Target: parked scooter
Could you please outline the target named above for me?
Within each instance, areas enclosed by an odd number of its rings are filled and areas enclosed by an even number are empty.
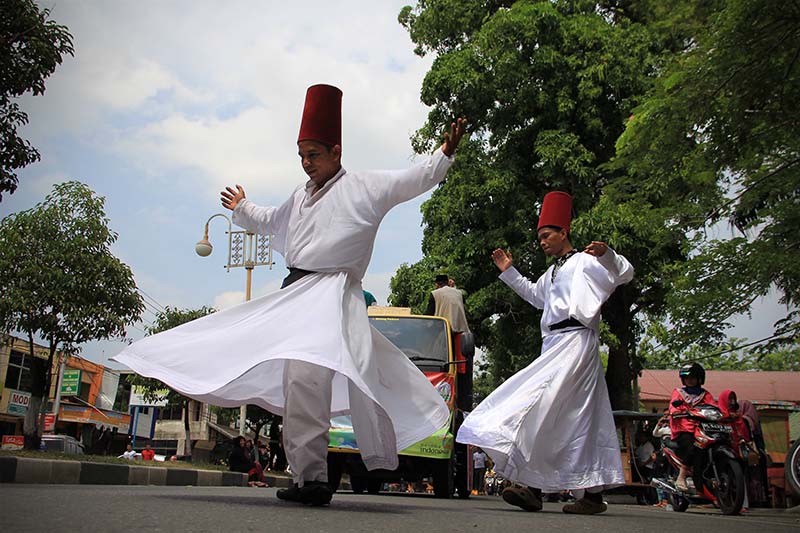
[[[669,438],[662,438],[662,452],[668,465],[664,477],[651,479],[651,485],[668,493],[673,510],[683,513],[688,508],[691,498],[702,498],[715,504],[726,515],[738,515],[742,508],[746,487],[744,471],[738,447],[732,443],[733,427],[730,420],[723,417],[722,412],[715,406],[702,404],[690,408],[684,413],[670,415],[674,417],[689,417],[697,422],[694,437],[694,444],[697,448],[698,457],[694,465],[686,465],[676,452],[677,445]],[[675,482],[679,471],[682,466],[690,468],[692,482],[686,492],[678,489]]]
[[[501,476],[492,470],[489,470],[486,474],[484,480],[484,486],[487,495],[500,495],[504,489],[511,484]]]

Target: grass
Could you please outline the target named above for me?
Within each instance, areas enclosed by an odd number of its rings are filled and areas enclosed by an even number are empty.
[[[166,461],[162,462],[158,461],[145,461],[139,460],[133,461],[112,456],[76,454],[68,454],[57,452],[43,452],[31,450],[0,450],[0,457],[11,456],[39,459],[62,460],[67,460],[85,462],[95,462],[113,464],[129,465],[134,464],[138,466],[152,467],[183,468],[202,470],[229,471],[228,466],[202,462]],[[271,475],[281,477],[289,477],[286,473],[267,470],[264,475]]]
[[[0,457],[7,456],[13,456],[39,459],[62,460],[68,460],[84,462],[93,462],[128,465],[134,464],[138,466],[153,467],[180,468],[187,468],[201,470],[205,470],[228,471],[228,467],[224,465],[219,465],[203,462],[166,461],[162,462],[158,461],[143,461],[139,460],[133,461],[112,456],[73,454],[68,454],[57,452],[43,452],[31,450],[0,450]]]

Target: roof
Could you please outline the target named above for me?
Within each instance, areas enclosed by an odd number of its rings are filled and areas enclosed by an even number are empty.
[[[707,371],[704,387],[716,397],[724,390],[729,389],[736,391],[738,399],[746,399],[756,402],[790,402],[800,406],[800,372],[785,371],[781,372],[739,371]],[[643,370],[638,382],[640,391],[640,401],[668,401],[674,388],[680,386],[677,369],[675,370]]]

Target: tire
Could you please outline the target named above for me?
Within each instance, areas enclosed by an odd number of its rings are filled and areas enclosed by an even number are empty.
[[[456,461],[454,466],[455,470],[455,488],[459,499],[467,499],[470,497],[471,493],[468,480],[468,450],[466,445],[460,444],[456,444],[455,455]]]
[[[433,485],[435,497],[448,499],[451,498],[454,492],[454,461],[452,458],[448,460],[434,460],[435,462],[433,473]]]
[[[682,496],[674,494],[670,494],[669,499],[671,506],[672,504],[673,511],[678,512],[685,512],[688,508],[690,503],[688,499]]]
[[[741,510],[744,501],[745,481],[744,474],[741,466],[738,462],[727,457],[716,458],[718,475],[717,486],[715,492],[718,502],[719,507],[724,515],[737,515]]]
[[[352,491],[356,494],[363,494],[367,489],[367,482],[366,478],[351,475],[350,479]]]
[[[800,439],[796,439],[787,454],[785,462],[785,470],[786,486],[793,494],[796,498],[800,498]]]
[[[328,484],[332,491],[335,492],[339,489],[343,472],[343,463],[336,457],[329,453],[328,458]]]
[[[383,479],[374,479],[368,478],[366,481],[368,494],[375,495],[379,494],[381,490],[383,483]]]

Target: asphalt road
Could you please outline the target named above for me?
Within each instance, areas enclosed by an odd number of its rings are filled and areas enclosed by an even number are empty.
[[[800,513],[780,510],[754,510],[749,516],[725,517],[712,510],[693,509],[684,514],[631,504],[612,504],[606,513],[590,517],[566,515],[561,512],[561,504],[547,503],[541,513],[527,513],[507,505],[497,496],[474,497],[466,501],[436,499],[431,496],[410,494],[355,495],[351,493],[337,493],[330,507],[312,508],[277,500],[273,488],[62,485],[1,484],[0,489],[0,522],[3,531],[18,533],[27,531],[58,532],[83,531],[101,533],[109,531],[192,532],[286,531],[309,532],[452,532],[583,531],[625,533],[640,532],[660,533],[691,532],[759,533],[800,531]]]

